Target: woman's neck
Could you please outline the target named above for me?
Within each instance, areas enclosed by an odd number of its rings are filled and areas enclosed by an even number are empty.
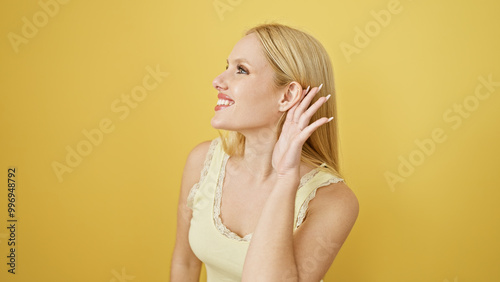
[[[267,136],[265,137],[257,135],[245,135],[244,155],[234,159],[240,167],[252,174],[257,181],[264,181],[275,176],[275,171],[272,165],[272,158],[274,147],[276,143],[276,138]]]

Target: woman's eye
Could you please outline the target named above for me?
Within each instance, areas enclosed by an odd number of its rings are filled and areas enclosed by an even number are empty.
[[[244,72],[246,75],[247,73],[247,71],[240,66],[238,66],[238,70],[240,70]],[[240,73],[239,71],[238,73]]]
[[[248,72],[243,68],[239,65],[237,67],[238,71],[237,73],[241,74],[243,72],[244,74],[248,74]],[[230,65],[226,65],[226,68],[225,69],[227,70],[229,66]]]

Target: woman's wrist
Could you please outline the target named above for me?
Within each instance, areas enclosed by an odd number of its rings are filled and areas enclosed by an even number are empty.
[[[282,190],[291,191],[295,192],[298,187],[300,182],[300,178],[299,174],[290,174],[288,175],[279,175],[275,184],[275,189]]]

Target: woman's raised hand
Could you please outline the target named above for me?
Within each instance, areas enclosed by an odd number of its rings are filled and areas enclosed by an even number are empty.
[[[273,168],[277,171],[278,177],[283,178],[293,177],[298,179],[301,156],[302,146],[315,130],[328,122],[333,118],[322,117],[310,124],[309,123],[311,118],[316,111],[329,99],[330,95],[326,97],[322,97],[309,107],[312,100],[319,91],[322,85],[318,87],[313,87],[308,93],[309,87],[303,91],[301,99],[294,106],[289,109],[283,126],[282,131],[274,148],[272,159]]]

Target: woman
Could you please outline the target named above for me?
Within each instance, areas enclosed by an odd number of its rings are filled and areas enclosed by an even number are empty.
[[[171,281],[198,281],[202,262],[206,265],[208,281],[320,281],[329,268],[355,222],[358,214],[358,200],[340,176],[338,162],[336,112],[332,66],[328,55],[320,43],[310,35],[296,29],[279,24],[263,24],[249,30],[235,46],[228,58],[226,70],[214,79],[213,84],[217,91],[219,99],[211,125],[219,131],[220,137],[197,145],[190,153],[185,164],[179,201],[176,242],[171,265]],[[311,88],[305,85],[320,85]]]

